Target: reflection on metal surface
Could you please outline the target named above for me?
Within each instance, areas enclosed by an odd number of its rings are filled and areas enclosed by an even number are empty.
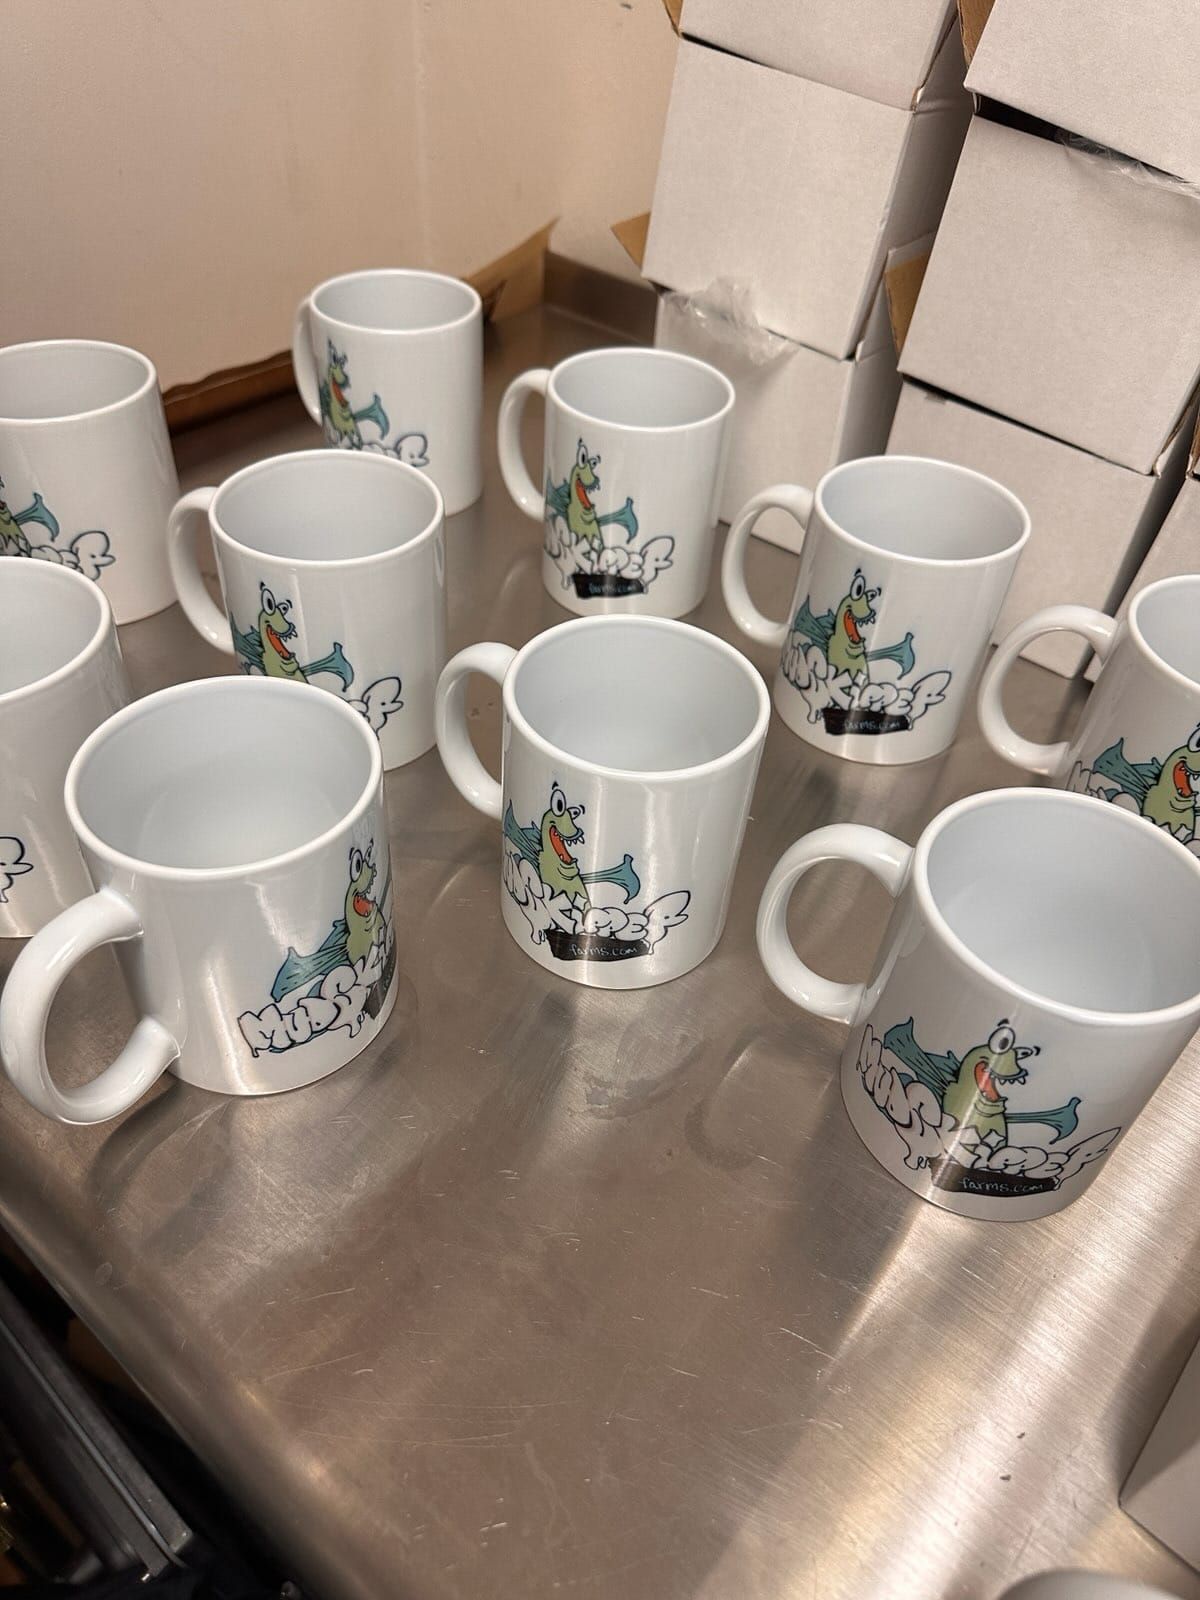
[[[497,832],[457,797],[433,753],[388,777],[401,989],[390,1027],[363,1057],[319,1085],[272,1100],[221,1101],[171,1080],[121,1122],[93,1129],[51,1127],[6,1088],[0,1092],[0,1215],[108,1345],[330,1599],[588,1596],[609,1600],[993,1600],[1010,1581],[1051,1564],[1121,1571],[1200,1600],[1200,1582],[1117,1510],[1116,1491],[1197,1336],[1200,1307],[1198,1096],[1177,1067],[1089,1193],[1056,1218],[998,1228],[938,1213],[886,1177],[857,1142],[836,1088],[841,1029],[793,1009],[766,980],[753,949],[754,912],[770,865],[797,835],[831,819],[869,821],[912,841],[928,816],[961,794],[1015,780],[967,724],[953,751],[922,766],[878,770],[811,753],[774,718],[724,940],[702,967],[660,990],[608,994],[563,983],[526,959],[500,923]],[[451,649],[493,637],[515,644],[563,617],[538,579],[540,529],[513,508],[493,473],[482,503],[447,525]],[[849,870],[820,871],[794,897],[794,935],[837,978],[867,977],[888,903],[878,886]],[[56,1006],[51,1057],[77,1082],[113,1053],[131,1021],[106,953],[70,977]],[[185,483],[215,480],[253,456],[313,442],[298,403],[273,402],[255,438],[242,419],[183,437]],[[510,376],[596,341],[585,324],[536,312],[489,330],[488,415]],[[137,691],[228,667],[170,612],[122,630]],[[1022,662],[1012,678],[1013,711],[1030,735],[1052,736],[1084,691]],[[790,589],[794,558],[755,542],[750,586],[769,609]],[[480,751],[495,765],[499,733],[495,687],[478,680],[470,703]],[[715,592],[694,620],[732,636]],[[531,462],[541,419],[527,419]],[[751,653],[769,676],[773,651]]]

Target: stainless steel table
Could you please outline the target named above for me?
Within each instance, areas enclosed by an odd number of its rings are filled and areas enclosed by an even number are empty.
[[[99,1129],[62,1129],[0,1092],[0,1217],[168,1417],[326,1596],[529,1600],[566,1594],[624,1600],[990,1600],[1020,1575],[1061,1562],[1108,1567],[1200,1598],[1200,1581],[1117,1510],[1117,1489],[1195,1339],[1200,1308],[1200,1103],[1194,1045],[1086,1197],[1047,1222],[992,1226],[955,1219],[913,1198],[874,1165],[847,1124],[834,1076],[842,1029],[800,1014],[767,984],[753,949],[753,912],[770,865],[793,838],[830,819],[867,819],[912,840],[929,814],[958,795],[1015,780],[969,726],[949,756],[910,769],[874,770],[812,755],[774,720],[724,942],[703,967],[662,990],[594,993],[545,975],[509,939],[499,919],[497,832],[454,793],[434,753],[389,777],[401,994],[386,1034],[359,1061],[318,1086],[273,1100],[222,1100],[169,1079],[139,1110]],[[507,501],[490,448],[486,495],[448,529],[452,646],[487,637],[518,643],[564,616],[541,590],[538,529]],[[885,906],[878,886],[844,867],[808,877],[795,907],[798,939],[836,977],[866,973]],[[68,983],[56,1008],[51,1053],[64,1077],[83,1079],[118,1048],[131,1020],[109,956],[97,956]],[[314,440],[298,404],[282,402],[178,441],[187,483],[213,481],[252,457]],[[137,690],[228,668],[174,609],[122,632]],[[597,328],[542,310],[490,331],[488,414],[511,375],[601,339]],[[1048,736],[1083,691],[1025,665],[1013,684],[1014,709],[1031,732]],[[751,576],[760,599],[783,614],[794,564],[784,553],[755,543]],[[497,756],[496,694],[476,684],[480,749]],[[696,620],[729,638],[733,629],[715,590]],[[748,652],[769,675],[770,651]]]

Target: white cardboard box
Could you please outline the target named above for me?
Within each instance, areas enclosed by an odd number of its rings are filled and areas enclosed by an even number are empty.
[[[901,372],[1143,474],[1152,472],[1200,380],[1200,197],[1173,186],[1138,181],[1103,158],[976,117],[969,131],[900,361]]]
[[[729,522],[751,495],[773,483],[795,482],[812,488],[827,470],[848,458],[883,452],[900,385],[884,295],[880,288],[856,354],[842,361],[791,342],[762,365],[749,360],[735,330],[719,322],[702,324],[671,294],[659,297],[654,344],[706,360],[725,373],[735,385],[736,394],[719,516]],[[798,550],[801,534],[794,519],[780,510],[769,510],[757,522],[755,533],[790,550]]]
[[[846,0],[698,0],[684,0],[680,27],[686,36],[720,47],[752,61],[896,107],[908,109],[928,76],[936,53],[956,15],[955,0],[856,0],[852,26],[848,26]]]
[[[899,109],[686,41],[680,44],[643,264],[646,275],[656,283],[688,293],[704,292],[720,278],[750,289],[753,315],[761,325],[839,360],[852,354],[862,335],[888,250],[935,228],[954,169],[969,105],[962,83],[961,39],[951,30],[914,110]]]
[[[931,456],[974,468],[1002,482],[1026,504],[1033,527],[996,629],[998,638],[1030,613],[1050,604],[1072,601],[1108,611],[1119,602],[1160,525],[1185,472],[1189,431],[1181,430],[1150,475],[1139,474],[949,397],[905,381],[889,438],[887,452]],[[1091,649],[1072,635],[1053,634],[1033,642],[1024,655],[1067,677],[1083,668]]]
[[[967,87],[1185,179],[1200,183],[1200,20],[1194,0],[1026,0],[995,0],[967,76]]]
[[[1196,1515],[1200,1500],[1200,1346],[1196,1347],[1121,1491],[1119,1501],[1124,1511],[1187,1563],[1200,1571],[1200,1518]]]

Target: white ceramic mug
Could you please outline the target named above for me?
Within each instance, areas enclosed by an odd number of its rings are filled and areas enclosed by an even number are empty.
[[[1005,1591],[999,1600],[1174,1600],[1168,1592],[1130,1579],[1107,1573],[1077,1569],[1048,1570],[1025,1579]]]
[[[621,347],[583,352],[550,369],[530,370],[509,384],[499,411],[498,438],[501,473],[513,499],[528,516],[544,524],[542,576],[547,590],[563,607],[580,615],[621,612],[677,618],[697,607],[708,590],[718,506],[734,392],[728,378],[704,362],[664,350]],[[544,489],[535,485],[524,464],[520,442],[521,416],[530,394],[545,396]]]
[[[785,851],[764,891],[758,917],[758,948],[769,977],[797,1006],[852,1025],[841,1062],[841,1088],[852,1123],[874,1157],[913,1192],[960,1215],[992,1220],[1030,1219],[1060,1210],[1086,1189],[1200,1023],[1200,863],[1126,813],[1059,790],[1009,789],[974,795],[946,808],[927,825],[914,848],[873,828],[846,823],[817,829]],[[868,983],[837,983],[816,974],[793,950],[787,931],[787,906],[797,881],[815,865],[834,859],[866,866],[897,901]]]
[[[425,469],[441,491],[448,516],[474,503],[483,491],[480,428],[482,401],[482,301],[472,286],[453,278],[425,271],[390,269],[355,272],[322,282],[298,307],[294,324],[292,352],[297,386],[307,409],[333,447],[387,453],[412,466]]]
[[[310,683],[336,694],[364,717],[378,735],[389,770],[417,758],[434,745],[433,695],[446,655],[444,523],[440,493],[428,477],[392,458],[316,450],[268,458],[241,470],[219,487],[193,490],[179,501],[169,519],[167,547],[181,606],[197,630],[217,648],[237,657],[244,673]],[[196,516],[205,517],[217,558],[224,608],[214,602],[201,574],[193,526]]]
[[[71,569],[28,560],[0,569],[0,813],[0,937],[32,935],[52,916],[88,890],[88,879],[64,806],[63,787],[70,760],[89,733],[130,698],[110,606],[99,587]]]
[[[659,618],[601,618],[568,621],[535,637],[518,652],[500,643],[477,644],[452,657],[437,688],[438,744],[449,776],[466,799],[502,826],[501,903],[504,922],[517,944],[544,968],[576,982],[610,990],[648,987],[678,977],[703,961],[720,939],[769,717],[769,701],[763,680],[739,652],[710,633]],[[465,711],[466,682],[475,671],[502,685],[502,777],[499,783],[483,768],[470,741]]]
[[[70,763],[65,802],[95,889],[43,928],[19,954],[0,999],[0,1060],[17,1090],[45,1115],[70,1124],[103,1121],[130,1106],[168,1067],[187,1082],[232,1095],[290,1090],[330,1074],[358,1054],[384,1025],[396,997],[391,885],[379,746],[361,719],[335,699],[290,683],[230,677],[200,680],[164,690],[125,707],[94,732]],[[45,1032],[54,995],[69,970],[94,949],[111,942],[140,1019],[116,1059],[82,1089],[59,1089],[45,1061]]]
[[[980,683],[978,721],[994,750],[1010,761],[1061,786],[1111,802],[1165,828],[1193,852],[1200,854],[1197,808],[1200,804],[1200,574],[1162,579],[1137,593],[1121,622],[1089,608],[1065,604],[1040,611],[1013,629],[999,645]],[[1037,744],[1019,735],[1008,722],[1002,705],[1003,683],[1014,660],[1032,639],[1056,630],[1079,633],[1093,646],[1103,665],[1072,738],[1053,744]]]
[[[784,722],[804,741],[835,755],[873,764],[900,764],[935,756],[952,743],[1029,531],[1029,516],[1018,498],[994,480],[957,465],[917,457],[883,456],[852,460],[826,473],[813,492],[795,485],[775,485],[752,497],[731,526],[721,567],[724,595],[733,620],[750,639],[783,647],[774,687],[774,703]],[[745,584],[746,545],[759,515],[772,506],[788,511],[805,531],[789,619],[774,622],[759,612]]]
[[[179,489],[155,368],[144,355],[119,345],[87,340],[54,340],[0,348],[0,555],[30,556],[74,569],[102,584],[119,624],[162,610],[174,600],[165,551],[165,521]]]

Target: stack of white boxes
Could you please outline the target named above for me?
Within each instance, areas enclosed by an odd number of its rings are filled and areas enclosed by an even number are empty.
[[[961,42],[952,0],[859,0],[851,29],[843,0],[684,0],[680,48],[642,266],[647,278],[668,292],[660,301],[656,343],[713,361],[732,378],[738,395],[721,515],[727,520],[752,492],[779,480],[811,484],[840,460],[883,449],[900,387],[881,282],[888,255],[933,232],[941,212],[969,117]],[[747,309],[751,329],[696,314],[716,289]],[[795,545],[796,525],[782,513],[768,513],[759,526],[764,535]],[[783,337],[756,343],[755,328]]]
[[[1111,610],[1128,590],[1186,474],[1200,361],[1200,36],[1195,0],[995,0],[966,79],[983,112],[972,121],[900,359],[905,382],[889,440],[889,451],[938,456],[980,469],[1007,484],[1028,505],[1034,529],[1000,622],[1002,630],[1041,605],[1068,600]],[[1028,654],[1065,675],[1079,670],[1090,652],[1070,635],[1053,635],[1034,643]],[[1199,518],[1194,491],[1180,517]]]

